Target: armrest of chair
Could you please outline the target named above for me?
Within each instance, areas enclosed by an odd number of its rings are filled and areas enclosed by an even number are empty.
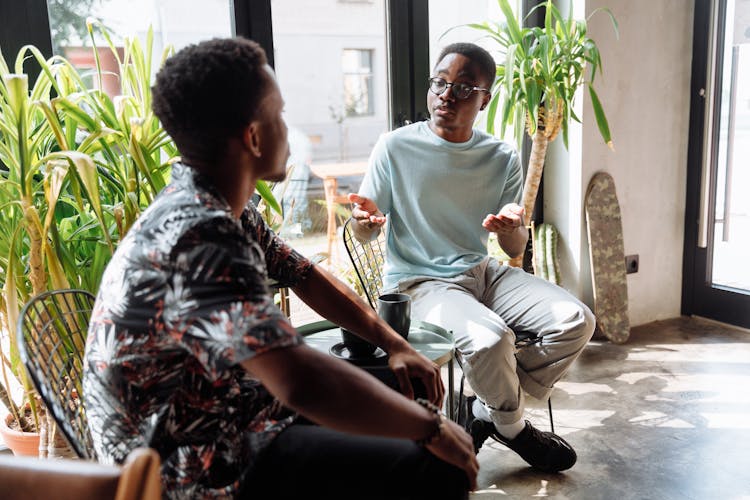
[[[93,462],[66,459],[54,460],[47,460],[29,457],[5,455],[0,457],[0,484],[2,484],[3,498],[10,499],[39,498],[55,498],[61,500],[86,498],[91,499],[114,499],[122,471],[118,467],[101,465]]]
[[[157,500],[161,498],[160,470],[160,458],[154,450],[141,448],[133,451],[122,467],[104,465],[89,461],[68,459],[52,460],[6,455],[0,455],[0,485],[2,485],[2,498],[10,500],[16,499],[45,498],[60,500],[86,499],[91,500],[105,499],[110,500]]]
[[[122,468],[122,472],[115,500],[161,500],[161,495],[160,469],[161,463],[158,453],[153,448],[137,448],[130,453]]]

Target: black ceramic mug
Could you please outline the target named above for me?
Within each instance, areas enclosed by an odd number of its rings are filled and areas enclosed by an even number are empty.
[[[411,298],[408,294],[400,293],[390,293],[378,296],[378,315],[398,333],[406,339],[409,333],[411,310]]]

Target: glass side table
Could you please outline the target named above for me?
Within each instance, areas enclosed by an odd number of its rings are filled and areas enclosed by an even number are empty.
[[[412,320],[408,340],[409,344],[417,351],[441,367],[447,364],[448,374],[448,403],[447,414],[452,419],[456,416],[454,397],[454,342],[452,334],[439,326],[422,321]],[[316,350],[336,356],[336,348],[342,341],[340,328],[332,322],[324,320],[298,327],[298,332],[304,337],[307,344]],[[371,372],[387,367],[387,357],[379,347],[372,357],[353,360],[353,364]]]

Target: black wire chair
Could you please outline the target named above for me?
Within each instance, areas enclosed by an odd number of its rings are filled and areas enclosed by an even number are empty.
[[[383,281],[382,270],[386,255],[385,230],[381,229],[380,233],[370,241],[361,241],[355,236],[352,226],[354,220],[350,218],[343,226],[343,236],[344,244],[357,276],[361,287],[371,307],[377,310],[377,298],[381,293]],[[467,410],[463,393],[464,377],[462,372],[458,394],[458,403],[450,416],[454,421],[461,422],[465,420]],[[519,349],[542,342],[542,338],[531,332],[516,332],[515,348]],[[554,432],[554,426],[551,397],[547,400],[551,430]],[[459,367],[463,367],[462,358],[457,349],[454,357]]]
[[[381,294],[383,279],[382,270],[385,260],[386,251],[385,230],[381,229],[377,237],[367,242],[362,242],[355,237],[352,226],[353,219],[349,218],[345,223],[343,229],[343,236],[344,244],[365,296],[373,309],[377,309],[377,299]]]
[[[17,339],[20,357],[45,405],[73,450],[82,459],[96,459],[91,436],[89,432],[82,394],[83,359],[88,326],[95,299],[94,295],[84,290],[56,290],[36,295],[23,307],[17,326]]]

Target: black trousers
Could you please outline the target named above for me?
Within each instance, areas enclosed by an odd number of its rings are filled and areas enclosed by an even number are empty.
[[[255,499],[299,499],[303,498],[355,500],[362,499],[468,499],[468,481],[464,471],[442,461],[409,440],[351,435],[303,422],[292,425],[282,432],[264,452],[246,481],[240,498]]]
[[[245,482],[240,498],[253,499],[297,499],[306,498],[359,500],[384,499],[413,499],[448,500],[468,498],[468,480],[464,471],[439,459],[410,440],[352,435],[321,427],[301,419],[278,435],[261,456]],[[392,388],[396,383],[391,371],[367,370]],[[416,394],[424,393],[424,387],[412,380]]]

